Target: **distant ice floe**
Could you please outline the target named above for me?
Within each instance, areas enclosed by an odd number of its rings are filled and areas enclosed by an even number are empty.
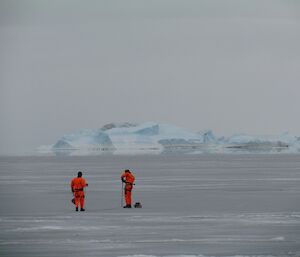
[[[126,122],[124,123],[113,123],[107,124],[99,129],[84,129],[74,133],[64,135],[56,142],[52,145],[40,146],[38,152],[44,154],[67,155],[91,155],[114,154],[157,154],[180,153],[187,153],[191,154],[196,153],[300,153],[300,137],[294,136],[287,133],[277,136],[257,136],[242,134],[236,134],[227,138],[223,137],[217,138],[211,130],[208,130],[196,133],[183,128],[168,124],[163,124],[151,122],[140,124]]]

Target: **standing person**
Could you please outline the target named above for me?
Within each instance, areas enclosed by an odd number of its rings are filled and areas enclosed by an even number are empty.
[[[79,204],[81,206],[80,211],[85,211],[84,206],[84,196],[85,198],[84,192],[84,188],[88,186],[88,185],[85,179],[83,178],[82,177],[82,173],[83,172],[79,171],[77,177],[76,177],[71,180],[71,191],[73,192],[75,200],[76,211],[78,211]]]
[[[122,208],[132,208],[131,203],[131,199],[132,191],[135,179],[135,177],[130,170],[126,169],[121,175],[122,184],[123,183],[125,183],[124,193],[125,201],[126,205]]]

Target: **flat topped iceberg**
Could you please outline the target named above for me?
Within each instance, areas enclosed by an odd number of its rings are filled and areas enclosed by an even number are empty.
[[[48,149],[53,152],[74,151],[76,150],[76,154],[83,153],[88,154],[89,151],[113,151],[116,153],[126,153],[153,152],[160,153],[167,147],[178,145],[183,146],[189,146],[202,143],[212,140],[207,138],[213,137],[211,132],[208,134],[195,133],[183,128],[167,124],[161,124],[152,122],[148,122],[140,124],[126,122],[124,123],[110,123],[105,125],[99,129],[85,129],[77,132],[64,135],[55,143],[47,148],[44,146],[39,148],[43,150]]]
[[[291,135],[287,133],[277,136],[257,136],[242,134],[237,134],[227,137],[216,138],[212,131],[208,130],[196,133],[186,129],[172,125],[152,122],[148,122],[140,124],[126,122],[124,123],[110,123],[105,125],[99,129],[84,129],[77,132],[64,135],[56,142],[50,146],[43,146],[38,149],[43,151],[47,150],[54,153],[68,151],[74,154],[101,154],[105,152],[137,154],[140,153],[160,153],[168,151],[191,152],[199,152],[214,153],[239,151],[239,149],[247,151],[268,151],[276,148],[285,149],[289,148],[289,152],[298,152],[300,148],[300,138]]]
[[[165,146],[162,142],[168,142],[165,140],[171,140],[173,144],[176,141],[180,142],[184,141],[193,140],[203,142],[202,135],[194,133],[182,128],[167,124],[161,124],[152,122],[148,122],[137,126],[133,126],[128,128],[120,127],[112,128],[105,131],[108,134],[117,150],[117,151],[136,150],[145,150],[162,151]]]

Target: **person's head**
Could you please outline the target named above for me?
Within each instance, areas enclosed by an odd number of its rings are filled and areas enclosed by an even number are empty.
[[[81,176],[82,178],[82,173],[83,172],[79,171],[77,176],[80,178]]]
[[[125,172],[126,173],[130,173],[130,170],[126,169]]]

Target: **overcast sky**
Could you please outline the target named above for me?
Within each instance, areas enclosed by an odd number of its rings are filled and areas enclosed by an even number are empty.
[[[110,122],[141,122],[150,121],[174,124],[195,131],[211,129],[219,136],[240,132],[252,134],[279,134],[286,131],[300,136],[300,1],[254,0],[209,0],[205,1],[173,0],[125,0],[87,1],[44,0],[28,1],[0,0],[0,154],[17,153],[31,150],[40,145],[53,143],[63,135],[84,128],[98,128]]]

